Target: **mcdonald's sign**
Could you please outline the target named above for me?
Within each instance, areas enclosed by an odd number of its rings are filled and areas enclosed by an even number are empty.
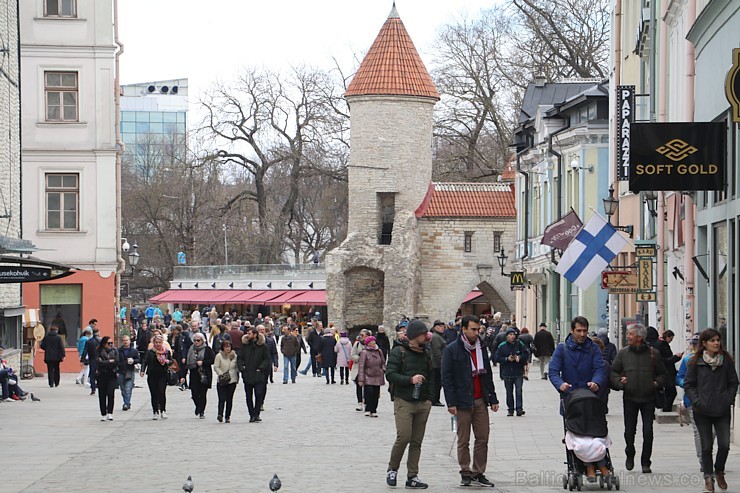
[[[524,271],[512,271],[510,274],[510,286],[511,290],[524,290],[526,286],[526,279]]]

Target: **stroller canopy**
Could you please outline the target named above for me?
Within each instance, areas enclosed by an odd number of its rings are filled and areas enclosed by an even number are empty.
[[[565,429],[577,435],[582,435],[602,438],[608,436],[608,427],[606,417],[606,405],[597,395],[588,389],[581,388],[574,390],[565,396],[564,401],[564,411]]]

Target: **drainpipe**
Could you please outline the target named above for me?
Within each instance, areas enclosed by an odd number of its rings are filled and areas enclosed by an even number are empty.
[[[522,258],[521,257],[522,263],[528,256],[528,249],[529,205],[529,196],[530,192],[529,177],[529,173],[521,169],[521,155],[527,150],[524,150],[516,153],[516,162],[517,172],[524,176],[525,183],[524,216],[524,225],[523,229],[524,237],[524,252]]]
[[[116,189],[116,251],[118,256],[114,284],[115,305],[114,332],[115,340],[119,343],[119,323],[121,275],[124,271],[125,264],[121,254],[122,200],[121,195],[122,183],[122,155],[124,151],[124,145],[121,139],[120,130],[120,68],[119,59],[124,50],[124,45],[119,41],[118,22],[118,0],[113,0],[113,17],[114,41],[116,48],[114,67],[115,72],[114,83],[115,117],[116,159],[115,163]]]
[[[695,209],[693,197],[685,194],[685,216],[684,223],[685,241],[684,264],[686,309],[685,336],[690,338],[695,329],[694,290],[694,269],[693,258],[695,254]],[[685,72],[686,81],[685,94],[685,109],[684,120],[688,122],[694,122],[695,51],[692,43],[686,39],[686,49]],[[688,0],[687,7],[687,26],[693,26],[696,20],[696,0]]]
[[[665,243],[666,239],[665,230],[665,192],[659,191],[656,223],[657,231],[657,264],[656,268],[657,286],[657,302],[656,327],[661,335],[665,329],[664,319],[666,310],[665,299]],[[659,62],[658,97],[658,122],[666,122],[666,85],[667,29],[663,23],[660,30],[660,54],[658,58]],[[662,2],[660,19],[655,19],[656,23],[660,20],[661,24],[667,13],[667,2]]]
[[[566,130],[570,128],[570,118],[564,117],[565,121],[564,125],[548,135],[548,154],[556,156],[558,165],[558,187],[556,207],[557,216],[556,220],[563,216],[564,175],[562,155],[553,149],[553,138]],[[558,300],[556,305],[557,307],[556,319],[558,323],[562,320],[559,301],[561,298],[561,276],[557,273],[553,271],[555,278],[554,300]],[[565,332],[561,329],[561,335]]]

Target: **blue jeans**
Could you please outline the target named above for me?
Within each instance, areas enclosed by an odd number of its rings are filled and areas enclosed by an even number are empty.
[[[290,377],[292,381],[295,381],[297,372],[296,363],[296,356],[284,356],[284,372],[283,381],[286,382],[288,381],[289,371],[290,369]]]
[[[120,387],[123,401],[124,405],[131,406],[131,399],[132,391],[134,387],[135,377],[135,372],[132,372],[132,376],[129,380],[125,380],[123,373],[119,374],[118,378],[118,382]]]
[[[523,376],[519,376],[517,377],[505,377],[504,380],[506,392],[506,399],[508,411],[511,412],[515,410],[518,412],[522,411],[523,402],[522,397]],[[516,391],[516,400],[514,395]]]

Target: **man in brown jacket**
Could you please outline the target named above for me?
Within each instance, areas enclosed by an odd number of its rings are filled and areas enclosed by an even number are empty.
[[[289,370],[292,383],[296,382],[297,367],[296,362],[297,355],[300,350],[300,343],[295,335],[285,328],[283,336],[280,342],[280,349],[283,355],[284,361],[284,370],[283,385],[288,383]]]

